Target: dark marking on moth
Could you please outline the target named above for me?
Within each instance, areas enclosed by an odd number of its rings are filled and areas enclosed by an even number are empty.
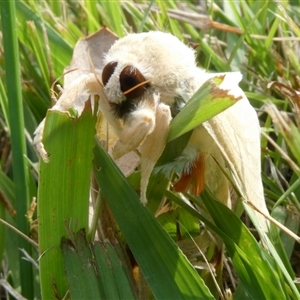
[[[182,96],[180,95],[176,95],[174,98],[174,102],[171,106],[171,108],[170,106],[172,118],[174,118],[181,110],[186,103]]]
[[[105,87],[108,82],[110,78],[114,72],[117,66],[118,62],[116,62],[112,61],[107,64],[106,65],[104,68],[102,72],[102,82]]]
[[[117,118],[124,119],[126,118],[126,116],[135,110],[141,98],[145,92],[150,86],[141,72],[136,68],[132,66],[126,66],[122,71],[119,76],[120,86],[121,91],[124,93],[124,100],[120,103],[109,102],[112,110],[112,111]]]
[[[121,119],[125,119],[127,115],[134,111],[136,107],[138,102],[137,99],[130,99],[126,98],[125,100],[120,103],[118,103],[110,102],[111,109],[113,113],[116,117]]]
[[[147,83],[145,78],[141,72],[136,68],[132,66],[126,66],[122,71],[119,78],[121,91],[124,93],[127,99],[134,99],[139,97],[143,95],[147,86]],[[145,83],[146,84],[140,86],[144,81]],[[133,90],[127,93],[126,92],[130,90],[132,89]]]

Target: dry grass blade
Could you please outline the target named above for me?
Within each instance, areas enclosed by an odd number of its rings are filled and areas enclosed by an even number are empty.
[[[300,170],[299,166],[295,163],[285,151],[271,138],[266,133],[262,132],[262,134],[272,145],[280,154],[286,161],[293,170],[295,172],[300,175]]]
[[[26,235],[19,230],[15,227],[10,224],[4,220],[0,218],[0,223],[4,224],[4,225],[13,230],[19,235],[27,241],[37,249],[39,249],[39,245],[33,240],[31,239]]]
[[[299,130],[293,122],[288,116],[286,112],[280,112],[275,105],[270,103],[266,103],[265,109],[271,117],[275,125],[284,138],[292,153],[297,161],[300,162],[300,150],[299,146],[300,142],[300,135]],[[295,115],[298,117],[298,114]]]
[[[285,226],[283,225],[271,216],[266,214],[263,212],[252,203],[252,202],[249,201],[244,204],[248,205],[256,211],[262,215],[267,219],[270,221],[279,228],[291,237],[297,242],[300,243],[300,238],[299,236],[295,234]]]
[[[0,279],[0,286],[2,286],[10,295],[14,297],[14,299],[19,300],[26,300],[26,298],[25,298],[14,289],[8,281],[4,279]]]
[[[203,29],[201,30],[216,29],[222,31],[234,33],[238,34],[242,34],[243,32],[241,29],[231,26],[224,24],[218,22],[212,21],[210,17],[206,15],[200,14],[194,12],[190,12],[174,9],[168,9],[168,14],[171,18],[190,24],[196,28]]]

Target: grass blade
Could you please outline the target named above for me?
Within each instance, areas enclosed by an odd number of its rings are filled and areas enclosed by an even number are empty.
[[[45,138],[44,143],[46,148],[51,154],[49,163],[41,162],[40,169],[40,181],[38,195],[39,245],[41,254],[40,263],[40,276],[42,295],[42,299],[53,299],[64,296],[68,289],[64,272],[61,253],[59,248],[62,237],[68,237],[70,232],[76,232],[84,227],[87,231],[88,225],[89,193],[92,156],[93,138],[95,131],[95,120],[92,116],[91,107],[86,107],[82,115],[78,119],[70,118],[68,114],[50,111],[47,115],[44,134]]]
[[[168,141],[172,141],[174,139],[187,132],[221,112],[235,103],[238,99],[232,96],[227,94],[225,90],[219,89],[220,84],[223,82],[224,78],[219,77],[215,77],[205,82],[199,89],[192,97],[189,101],[172,121],[170,125],[169,132]]]
[[[218,201],[213,199],[211,195],[205,190],[201,196],[217,227],[222,228],[222,231],[227,235],[223,239],[227,250],[232,260],[241,280],[241,281],[247,292],[253,299],[274,299],[278,298],[283,299],[287,299],[287,287],[283,276],[274,258],[269,255],[258,243],[238,217],[229,209]]]
[[[108,267],[112,269],[112,273],[114,277],[114,286],[112,286],[111,290],[105,289],[107,299],[116,299],[112,296],[107,295],[108,292],[112,293],[112,289],[116,290],[118,294],[118,299],[135,299],[136,297],[133,291],[133,286],[130,281],[126,268],[125,262],[124,258],[123,261],[119,255],[123,254],[119,244],[112,245],[108,240],[104,240],[103,250],[107,253],[108,260],[110,263]],[[95,249],[99,248],[99,244],[96,244]],[[96,251],[96,258],[98,261],[97,253]],[[104,284],[104,288],[107,286]]]
[[[18,42],[16,32],[16,25],[15,1],[5,1],[1,3],[1,14],[3,39],[6,76],[8,104],[8,115],[13,157],[13,168],[16,196],[17,222],[18,229],[29,236],[29,224],[25,216],[29,205],[29,193],[28,184],[29,180],[27,164],[25,157],[26,155],[26,148],[24,132],[24,124],[22,98],[19,58]],[[22,292],[25,297],[31,299],[33,298],[33,285],[32,266],[27,261],[20,259],[20,271]],[[31,247],[23,238],[19,237],[18,242],[18,247],[25,250],[31,254]],[[22,255],[20,251],[20,258]]]
[[[51,50],[51,56],[53,61],[53,65],[56,77],[61,76],[63,69],[69,62],[71,58],[72,54],[72,49],[71,45],[48,24],[35,13],[22,1],[17,1],[16,4],[17,13],[18,21],[22,26],[22,30],[18,30],[19,38],[24,44],[27,44],[26,41],[30,36],[28,32],[25,30],[27,21],[32,20],[35,24],[37,29],[42,40],[42,25],[40,24],[45,24]]]
[[[80,230],[78,234],[72,236],[72,239],[70,240],[63,238],[61,246],[62,250],[64,265],[69,285],[69,288],[71,299],[104,299],[104,291],[103,287],[98,282],[98,271],[94,261],[94,255],[91,248],[86,239],[84,230]]]
[[[94,173],[102,192],[108,203],[120,228],[152,291],[155,297],[159,299],[193,299],[198,298],[212,299],[212,296],[200,277],[171,239],[145,207],[141,205],[138,195],[131,188],[124,177],[98,142],[95,150]]]

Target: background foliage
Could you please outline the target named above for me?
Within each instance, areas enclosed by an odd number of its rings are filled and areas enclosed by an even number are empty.
[[[300,145],[299,120],[300,100],[299,90],[300,80],[300,31],[299,27],[300,1],[148,1],[22,1],[1,2],[0,113],[0,218],[9,224],[0,223],[1,296],[32,299],[95,296],[119,298],[178,298],[213,297],[243,299],[299,299],[299,246],[292,237],[275,227],[264,238],[264,246],[256,241],[259,234],[246,215],[242,216],[243,224],[234,214],[219,203],[206,191],[200,199],[191,199],[201,207],[202,214],[188,205],[176,194],[166,190],[167,181],[156,174],[150,183],[150,198],[159,199],[164,195],[173,202],[157,213],[159,203],[150,200],[149,211],[138,205],[138,198],[134,190],[138,182],[139,173],[134,173],[127,181],[98,144],[94,151],[94,164],[95,177],[91,194],[95,200],[96,216],[100,215],[102,228],[98,232],[102,243],[92,244],[97,223],[94,218],[90,232],[87,223],[87,213],[90,181],[76,166],[70,171],[64,163],[71,155],[78,155],[72,150],[83,135],[77,123],[84,123],[90,131],[96,121],[91,116],[90,108],[86,106],[85,119],[75,122],[62,115],[49,116],[53,123],[66,122],[66,133],[60,133],[48,143],[58,147],[62,153],[51,168],[42,163],[40,170],[37,165],[39,159],[32,143],[33,132],[53,103],[51,87],[55,79],[62,85],[63,68],[69,65],[74,47],[79,38],[89,35],[105,25],[121,37],[127,33],[154,30],[168,31],[188,43],[197,45],[197,59],[200,67],[214,71],[241,71],[244,77],[241,85],[259,115],[262,128],[262,152],[263,182],[268,208],[274,218],[295,233],[299,235],[300,189]],[[90,265],[86,270],[91,282],[71,282],[72,274],[79,274],[83,265]],[[37,214],[33,200],[38,196],[38,186],[40,196],[48,206],[38,206],[40,224],[38,241],[37,236]],[[92,167],[92,152],[84,165],[86,175]],[[225,243],[211,243],[209,236],[212,232]],[[8,226],[10,224],[32,240],[27,241]],[[105,269],[105,278],[98,278],[99,266]],[[53,237],[57,244],[50,250],[47,246]],[[70,132],[74,132],[73,140],[65,141]],[[74,192],[77,174],[81,183]],[[93,193],[100,184],[103,194]],[[105,166],[107,175],[96,173]],[[166,148],[167,158],[175,145]],[[61,176],[66,181],[52,180],[56,176]],[[145,237],[142,243],[137,240],[136,235]],[[94,141],[84,143],[93,149]],[[83,226],[87,234],[77,233]],[[122,189],[113,189],[116,181]],[[136,266],[136,260],[143,273],[143,277]],[[52,194],[61,182],[61,189]],[[65,238],[60,249],[61,236]],[[185,259],[186,255],[194,267]],[[41,182],[46,190],[41,190]],[[56,233],[54,237],[46,233]]]

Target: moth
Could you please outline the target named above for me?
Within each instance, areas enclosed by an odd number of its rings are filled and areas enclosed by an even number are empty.
[[[141,161],[140,167],[141,171],[140,196],[141,202],[145,205],[147,201],[146,194],[149,178],[157,161],[163,152],[167,140],[169,125],[172,120],[201,86],[209,80],[221,76],[222,82],[219,87],[219,92],[224,93],[238,100],[233,106],[195,128],[180,159],[184,166],[174,187],[178,192],[188,190],[199,195],[206,185],[220,201],[230,207],[231,203],[229,183],[223,171],[229,169],[235,183],[239,188],[245,201],[251,201],[262,213],[269,214],[265,202],[261,178],[260,157],[260,128],[256,112],[238,85],[243,76],[239,72],[219,73],[209,73],[197,67],[194,50],[183,43],[176,37],[168,33],[154,31],[146,33],[130,34],[115,41],[103,58],[103,69],[80,76],[66,89],[51,110],[68,111],[82,93],[100,96],[99,109],[114,130],[118,138],[111,155],[116,159],[131,151],[136,150],[140,153]],[[45,119],[35,131],[34,143],[44,161],[48,161],[48,154],[42,142]],[[257,213],[259,224],[266,230],[266,219]]]

